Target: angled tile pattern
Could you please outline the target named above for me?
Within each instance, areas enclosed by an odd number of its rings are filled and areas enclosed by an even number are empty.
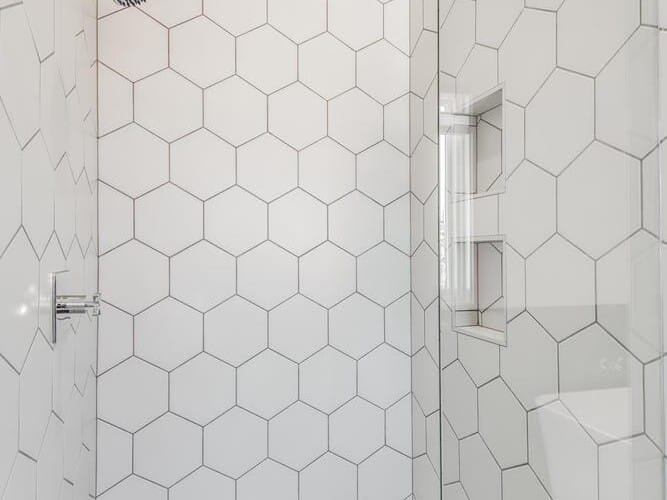
[[[0,1],[0,304],[0,472],[0,495],[17,500],[85,500],[95,496],[96,471],[97,319],[86,316],[57,323],[58,342],[53,345],[50,313],[50,272],[69,270],[59,278],[59,293],[96,293],[98,286],[97,194],[98,190],[97,133],[97,30],[96,1],[42,3],[29,0],[14,2]],[[123,471],[107,454],[102,461],[110,466],[104,480],[121,480]],[[125,237],[121,226],[104,243],[112,246]],[[117,114],[109,122],[123,126],[123,114]],[[144,22],[141,11],[128,24]],[[135,77],[134,61],[128,61],[126,68]],[[161,65],[160,58],[139,69],[150,71],[150,64]],[[141,59],[146,47],[137,45],[137,57]],[[121,207],[124,201],[112,198],[111,205]],[[132,420],[128,415],[115,414],[113,418]],[[147,45],[154,44],[149,25]],[[137,179],[138,189],[143,189],[143,179]],[[116,351],[110,357],[117,359],[122,355]]]

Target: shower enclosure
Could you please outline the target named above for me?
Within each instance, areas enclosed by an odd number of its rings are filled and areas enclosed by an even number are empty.
[[[664,500],[663,241],[661,142],[664,137],[661,63],[665,8],[656,0],[223,0],[150,0],[128,8],[111,0],[0,1],[0,500]]]

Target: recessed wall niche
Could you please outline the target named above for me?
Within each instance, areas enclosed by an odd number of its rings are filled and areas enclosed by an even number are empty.
[[[505,264],[505,239],[501,229],[500,204],[505,187],[503,88],[498,87],[448,112],[441,112],[441,136],[443,148],[441,168],[444,182],[443,219],[447,241],[446,264],[450,271],[446,286],[453,309],[453,328],[457,332],[503,345],[506,343]]]

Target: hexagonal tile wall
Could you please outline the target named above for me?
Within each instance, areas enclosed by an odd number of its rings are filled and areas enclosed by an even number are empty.
[[[622,482],[632,475],[632,454],[641,453],[657,474],[656,452],[645,444],[656,434],[652,399],[658,396],[655,360],[661,358],[658,293],[659,260],[657,190],[658,94],[656,61],[661,23],[648,3],[637,0],[605,2],[605,13],[596,15],[600,0],[448,1],[440,2],[440,95],[444,102],[472,99],[502,82],[505,96],[504,123],[507,180],[502,212],[506,240],[508,284],[507,347],[499,347],[451,332],[448,305],[442,307],[442,403],[446,424],[443,429],[445,499],[579,499],[618,495],[630,498],[644,495]],[[422,206],[418,205],[417,245],[430,222],[422,222]],[[603,393],[615,410],[601,412],[599,405]],[[657,480],[641,481],[646,490],[660,490]],[[411,180],[421,202],[428,193]],[[592,23],[603,28],[591,32]]]
[[[411,475],[410,417],[403,411],[410,400],[410,230],[409,217],[410,30],[405,1],[293,0],[188,2],[147,3],[138,9],[107,8],[100,11],[100,100],[102,104],[100,148],[105,251],[101,259],[102,292],[111,305],[105,336],[122,331],[123,347],[105,344],[101,419],[134,440],[134,452],[118,451],[103,483],[102,498],[131,495],[184,498],[214,487],[241,500],[270,496],[279,500],[323,498],[322,484],[330,484],[331,499],[354,498],[358,489],[365,500],[403,499],[411,493],[406,478]],[[113,406],[124,399],[140,406],[130,380],[134,371],[147,374],[139,389],[154,388],[145,408],[123,409]],[[145,29],[146,40],[137,40],[137,52],[119,50],[126,26]],[[335,448],[353,447],[358,435],[371,441],[351,458],[336,456]],[[418,146],[423,170],[436,158],[432,140]],[[436,59],[417,79],[421,93],[433,79]],[[431,194],[436,177],[412,178],[422,192]],[[424,35],[419,57],[427,58],[435,38]],[[175,433],[172,445],[154,440],[159,432]],[[425,16],[427,29],[436,30],[435,9]],[[391,470],[397,476],[389,487],[378,480]],[[418,258],[423,273],[433,262]],[[106,456],[115,453],[111,444],[104,442]],[[132,284],[134,290],[122,294],[123,283]],[[429,280],[419,297],[430,296]],[[175,443],[184,449],[176,458]],[[389,413],[393,425],[384,430]]]
[[[98,288],[97,194],[98,190],[97,96],[97,33],[94,2],[64,5],[1,1],[0,6],[0,378],[0,490],[7,499],[95,498],[96,439],[97,319],[86,317],[57,323],[57,343],[53,343],[49,301],[51,272],[70,270],[59,277],[60,294],[93,294]],[[132,24],[152,21],[139,12],[119,17],[118,21]],[[148,27],[146,44],[152,45],[154,32]],[[137,45],[139,61],[145,53],[145,46]],[[134,60],[124,67],[132,73]],[[151,63],[162,66],[159,56]],[[120,420],[128,416],[115,414]],[[150,66],[140,70],[151,72]]]

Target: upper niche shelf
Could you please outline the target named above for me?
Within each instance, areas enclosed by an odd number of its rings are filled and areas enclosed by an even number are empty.
[[[450,189],[453,194],[476,196],[504,192],[503,156],[504,152],[502,88],[498,88],[458,107],[451,113],[441,113],[441,126],[444,132],[445,148],[450,176]]]

